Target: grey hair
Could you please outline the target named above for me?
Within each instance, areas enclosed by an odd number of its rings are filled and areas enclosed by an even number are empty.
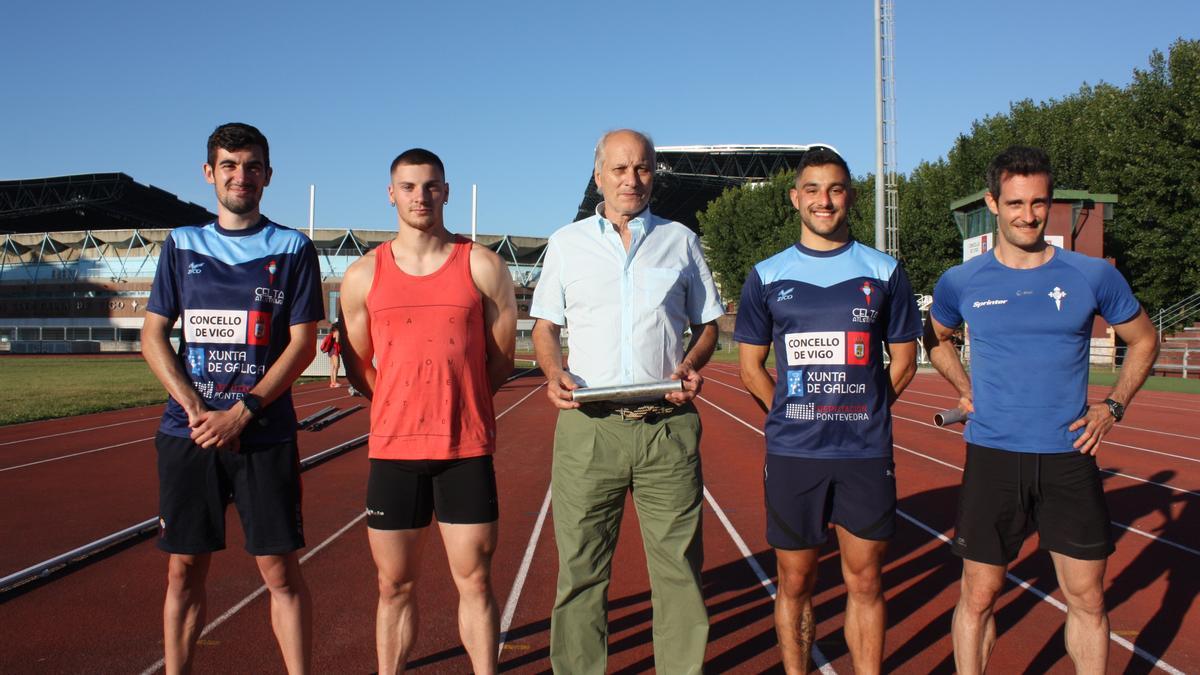
[[[604,150],[607,140],[612,136],[619,133],[628,133],[632,134],[641,140],[649,156],[650,163],[651,167],[656,166],[656,155],[654,142],[651,137],[647,134],[637,130],[626,128],[608,130],[600,138],[595,146],[594,155],[594,171],[599,172],[603,164],[604,158]]]

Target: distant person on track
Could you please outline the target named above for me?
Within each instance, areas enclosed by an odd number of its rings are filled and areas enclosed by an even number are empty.
[[[554,524],[559,560],[557,595],[552,615],[550,655],[554,672],[575,675],[606,672],[607,596],[612,560],[627,494],[632,492],[647,558],[651,588],[655,665],[659,673],[700,673],[709,630],[702,592],[700,419],[692,402],[703,384],[699,371],[710,358],[717,340],[716,320],[724,311],[696,235],[684,225],[654,216],[648,208],[655,170],[653,141],[637,131],[619,130],[605,134],[595,148],[594,181],[604,200],[592,216],[562,228],[551,236],[530,312],[537,320],[532,333],[537,361],[547,379],[548,397],[559,410],[551,475]],[[683,390],[660,400],[577,404],[570,392],[580,387],[640,384],[669,378],[683,380]],[[569,329],[569,371],[564,369],[560,336],[563,325]],[[693,335],[685,350],[683,337],[690,324]]]
[[[967,450],[953,549],[963,560],[961,588],[952,626],[957,671],[968,675],[984,671],[997,638],[993,607],[1003,588],[1007,566],[1016,558],[1026,535],[1036,528],[1042,548],[1049,550],[1067,607],[1065,645],[1078,673],[1100,673],[1106,670],[1110,631],[1102,591],[1107,557],[1115,550],[1095,455],[1102,439],[1120,418],[1147,376],[1157,354],[1157,333],[1124,279],[1108,262],[1047,245],[1044,236],[1053,196],[1053,177],[1049,157],[1041,149],[1012,146],[996,157],[988,167],[986,205],[996,218],[998,235],[994,249],[949,270],[937,281],[925,341],[935,368],[959,391],[959,409],[970,413],[964,434]],[[1096,313],[1109,321],[1128,349],[1118,380],[1105,399],[1089,405],[1087,392],[1090,339]],[[968,323],[972,372],[969,378],[951,341],[955,327]]]
[[[330,388],[337,388],[341,386],[338,381],[340,362],[341,349],[340,336],[341,329],[340,322],[335,322],[328,333],[323,340],[320,346],[320,350],[328,356],[330,368]]]
[[[908,278],[895,258],[850,239],[849,216],[855,197],[848,165],[834,150],[817,147],[803,154],[790,198],[802,221],[798,243],[752,267],[744,284],[735,329],[742,379],[751,395],[767,413],[764,482],[768,542],[776,551],[779,580],[774,620],[786,672],[806,673],[816,632],[811,600],[816,581],[819,554],[831,522],[836,532],[847,599],[844,633],[856,673],[877,673],[881,670],[886,618],[881,575],[887,542],[895,532],[896,484],[890,407],[915,375],[920,316]],[[776,377],[764,365],[774,345]],[[883,365],[883,348],[890,354],[890,366]]]
[[[259,205],[271,175],[267,140],[255,127],[234,123],[219,126],[209,138],[205,179],[216,187],[218,220],[202,227],[177,227],[163,244],[142,333],[143,356],[170,396],[156,439],[160,495],[159,548],[170,553],[164,620],[165,667],[168,673],[190,672],[197,639],[205,625],[205,585],[212,552],[225,548],[225,510],[231,494],[242,520],[246,550],[254,556],[270,594],[272,625],[289,673],[307,673],[311,663],[311,604],[295,551],[304,547],[299,460],[291,386],[313,359],[317,321],[324,316],[317,253],[308,238],[261,215]],[[178,317],[183,321],[178,352],[171,347],[170,332]]]
[[[403,672],[417,633],[416,587],[429,526],[435,513],[459,596],[458,621],[461,639],[476,673],[496,673],[499,622],[489,569],[497,541],[498,507],[493,459],[496,445],[496,425],[492,397],[513,371],[517,307],[509,267],[493,251],[446,230],[442,212],[450,194],[442,161],[432,152],[417,148],[402,153],[392,162],[388,194],[398,216],[397,238],[377,247],[348,268],[341,287],[344,332],[343,358],[352,387],[371,400],[370,465],[366,504],[369,545],[378,570],[379,597],[376,620],[376,643],[379,675]]]

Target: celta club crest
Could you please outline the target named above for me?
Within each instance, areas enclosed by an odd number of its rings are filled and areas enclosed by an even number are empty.
[[[265,269],[269,275],[269,285],[273,285],[275,280],[275,276],[278,268],[275,260],[271,260],[265,267]]]
[[[1061,304],[1063,299],[1067,297],[1067,293],[1057,286],[1047,295],[1055,301],[1056,310],[1061,311]]]
[[[871,296],[873,289],[869,282],[864,282],[861,288],[866,300],[868,307],[871,303]]]

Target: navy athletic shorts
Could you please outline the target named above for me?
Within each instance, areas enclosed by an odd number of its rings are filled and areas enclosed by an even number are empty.
[[[1076,451],[1048,454],[1005,451],[968,443],[966,464],[959,502],[953,551],[961,557],[986,564],[1006,565],[1016,559],[1025,538],[1035,529],[1039,534],[1040,547],[1080,560],[1103,560],[1115,550],[1102,485],[1094,456]]]
[[[450,460],[399,460],[371,459],[367,493],[367,526],[379,530],[397,530],[423,528],[431,524],[434,512],[439,522],[451,524],[475,524],[490,523],[498,520],[498,499],[492,455]]]
[[[895,532],[896,497],[895,467],[892,458],[846,459],[813,459],[767,454],[764,472],[764,491],[767,515],[767,541],[774,549],[795,550],[818,547],[826,541],[830,522],[840,526],[856,537],[869,540],[888,540]]]
[[[159,479],[159,548],[172,554],[201,554],[225,549],[225,510],[230,501],[236,504],[245,535],[245,550],[253,555],[279,555],[303,548],[302,492],[298,448],[295,440],[272,444],[243,444],[239,451],[200,447],[188,439],[160,433],[155,438]]]

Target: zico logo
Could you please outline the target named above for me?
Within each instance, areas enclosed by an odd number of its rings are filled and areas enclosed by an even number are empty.
[[[829,331],[823,332],[789,333],[785,335],[785,344],[788,366],[823,365],[866,365],[870,363],[870,333],[853,331],[847,332]]]

